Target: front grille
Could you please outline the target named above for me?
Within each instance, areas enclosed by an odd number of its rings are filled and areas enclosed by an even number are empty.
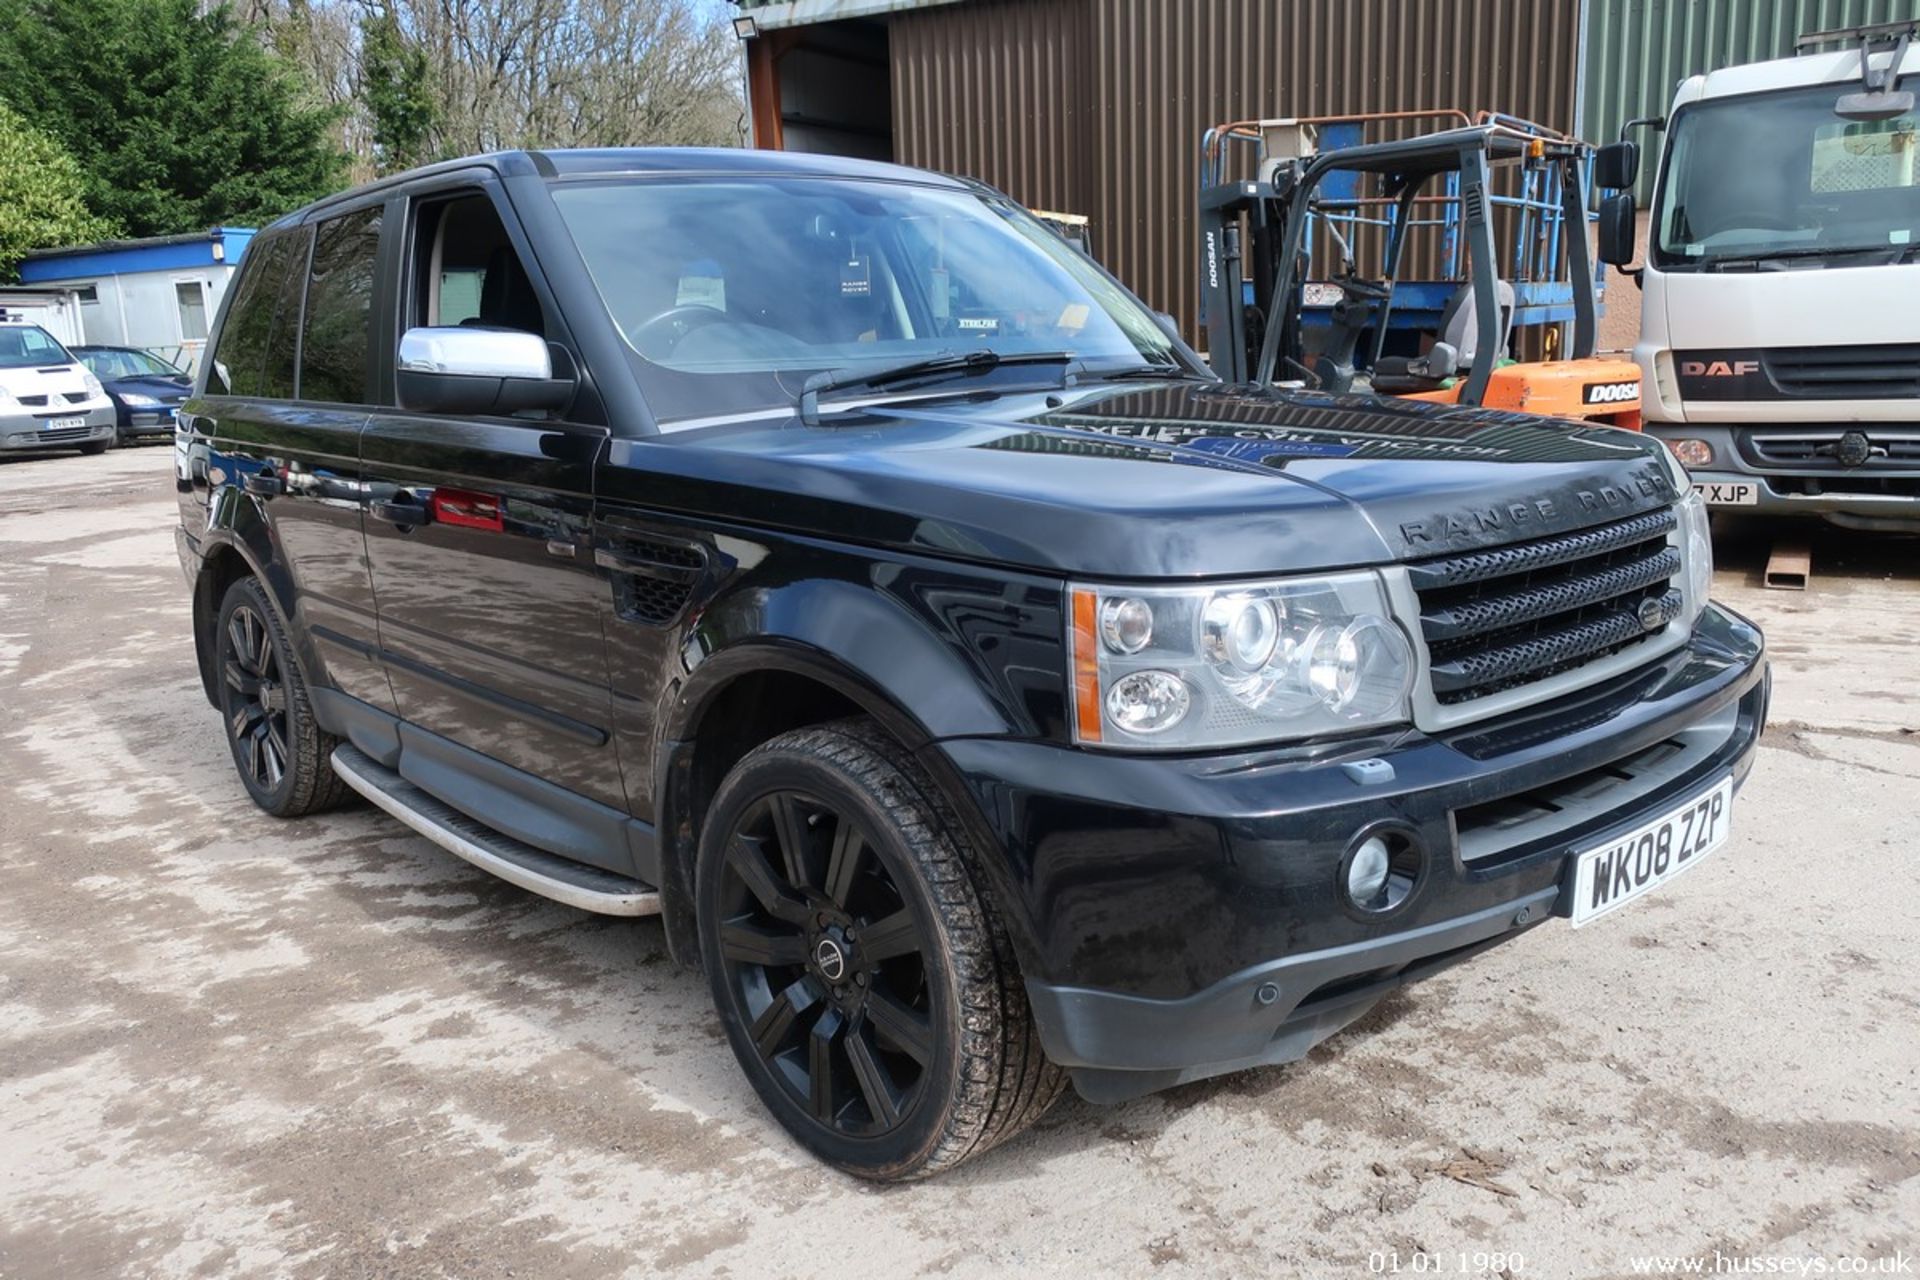
[[[1842,439],[1851,431],[1867,437],[1870,455],[1857,469],[1887,468],[1920,469],[1920,436],[1909,433],[1894,434],[1868,423],[1813,431],[1786,432],[1758,427],[1741,432],[1741,442],[1752,461],[1760,465],[1819,470],[1855,470],[1839,460]]]
[[[1784,395],[1828,399],[1864,399],[1920,397],[1920,343],[1771,348],[1762,352],[1762,361],[1771,380]]]
[[[1430,655],[1429,682],[1436,701],[1449,706],[1543,680],[1643,642],[1681,613],[1680,556],[1669,539],[1677,524],[1673,511],[1664,509],[1585,530],[1489,550],[1413,563],[1407,570],[1419,602],[1421,627]]]
[[[48,404],[48,396],[44,394],[29,394],[16,397],[19,403],[24,406],[41,407]]]
[[[35,441],[48,444],[54,444],[83,441],[91,436],[93,430],[89,427],[84,426],[73,428],[43,429],[31,434]]]
[[[87,401],[91,398],[91,393],[85,391],[64,393],[64,399],[69,403],[83,403]]]

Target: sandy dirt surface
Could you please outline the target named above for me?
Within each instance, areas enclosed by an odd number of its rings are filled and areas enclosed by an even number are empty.
[[[933,1184],[878,1190],[815,1166],[763,1116],[722,1041],[701,980],[668,964],[658,924],[593,918],[497,883],[367,807],[289,824],[259,814],[241,792],[193,667],[166,451],[0,462],[0,1276],[585,1276],[1244,1275],[1367,1276],[1396,1250],[1402,1273],[1475,1270],[1474,1251],[1502,1251],[1511,1277],[1631,1276],[1643,1254],[1834,1261],[1920,1253],[1920,950],[1913,918],[1920,793],[1920,577],[1911,542],[1821,541],[1809,593],[1758,590],[1759,544],[1730,542],[1718,594],[1767,626],[1776,663],[1775,719],[1725,848],[1674,885],[1577,934],[1560,922],[1399,995],[1295,1066],[1231,1076],[1107,1110],[1070,1098],[1019,1140]]]

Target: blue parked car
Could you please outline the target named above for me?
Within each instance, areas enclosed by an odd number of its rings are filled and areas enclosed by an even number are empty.
[[[186,371],[142,349],[121,346],[83,345],[70,348],[73,353],[102,383],[116,407],[116,444],[128,444],[143,437],[156,436],[172,439],[177,408],[191,391],[191,377]]]

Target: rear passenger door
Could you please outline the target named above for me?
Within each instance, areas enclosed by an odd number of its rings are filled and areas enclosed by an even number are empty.
[[[299,226],[269,230],[251,243],[210,360],[205,397],[188,433],[209,437],[206,466],[191,471],[211,487],[212,520],[233,530],[265,570],[267,584],[287,616],[311,686],[335,690],[391,713],[393,697],[378,657],[374,602],[362,527],[364,491],[358,456],[371,363],[371,306],[382,227],[382,208],[376,204]]]
[[[402,721],[401,773],[411,781],[508,835],[574,859],[632,875],[625,793],[613,740],[603,632],[607,587],[595,572],[590,543],[594,464],[608,442],[604,425],[564,418],[470,417],[401,411],[388,390],[364,438],[362,456],[371,485],[368,541],[383,650]],[[532,259],[500,194],[487,181],[414,195],[404,204],[407,223],[398,327],[466,325],[514,329],[563,340],[557,315],[536,286]]]

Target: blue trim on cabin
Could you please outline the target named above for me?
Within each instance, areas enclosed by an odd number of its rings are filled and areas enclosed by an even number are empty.
[[[147,244],[100,245],[78,246],[69,250],[42,251],[22,261],[18,268],[22,284],[80,281],[127,274],[211,266],[235,266],[255,233],[251,228],[214,228],[203,237],[180,241],[165,239]],[[217,260],[214,255],[215,244],[221,246],[222,256]]]

